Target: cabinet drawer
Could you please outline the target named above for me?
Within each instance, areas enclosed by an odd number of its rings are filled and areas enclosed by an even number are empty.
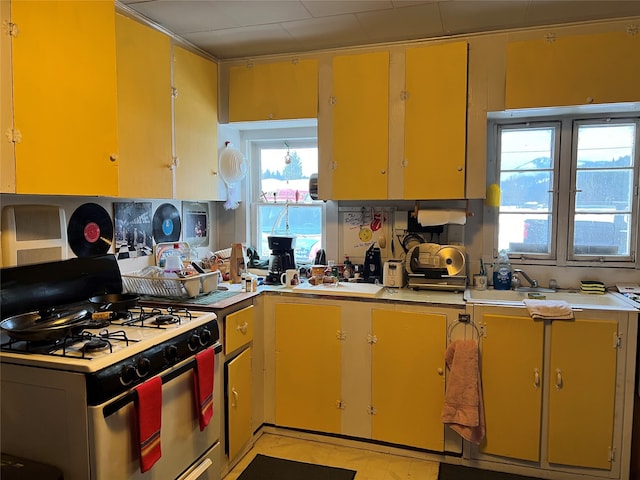
[[[254,306],[252,305],[241,310],[227,315],[225,321],[225,353],[230,353],[241,347],[250,343],[253,339],[254,310]]]

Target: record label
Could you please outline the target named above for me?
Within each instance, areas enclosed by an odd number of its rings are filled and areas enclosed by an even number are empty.
[[[154,215],[152,225],[153,235],[156,243],[167,242],[174,242],[179,240],[181,231],[181,221],[179,212],[176,207],[171,204],[166,203],[159,206]]]
[[[72,250],[78,257],[82,257],[107,253],[112,245],[113,235],[113,226],[111,218],[106,210],[98,204],[92,203],[86,203],[77,208],[70,218],[67,230],[69,244]]]

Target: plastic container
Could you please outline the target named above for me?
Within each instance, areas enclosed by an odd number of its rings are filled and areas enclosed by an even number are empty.
[[[511,288],[512,278],[512,268],[506,250],[501,250],[499,254],[496,267],[493,272],[493,286],[495,290],[508,290]]]

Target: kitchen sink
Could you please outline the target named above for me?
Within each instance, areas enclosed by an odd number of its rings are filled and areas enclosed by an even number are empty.
[[[534,293],[547,300],[552,300],[565,301],[574,307],[591,309],[598,308],[630,309],[630,303],[625,299],[620,296],[609,293],[601,294],[585,294],[578,291],[555,291],[548,289],[537,288],[535,289],[525,287],[517,290],[497,290],[493,289],[479,290],[469,288],[465,290],[464,297],[465,301],[472,303],[504,305],[522,305],[522,300],[530,298],[530,294]]]

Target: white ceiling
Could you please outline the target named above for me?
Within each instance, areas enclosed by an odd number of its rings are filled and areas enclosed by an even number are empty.
[[[502,0],[439,0],[435,1],[397,0],[119,0],[122,4],[179,36],[219,59],[227,59],[308,51],[437,37],[450,35],[602,19],[617,18],[640,15],[640,0]]]

